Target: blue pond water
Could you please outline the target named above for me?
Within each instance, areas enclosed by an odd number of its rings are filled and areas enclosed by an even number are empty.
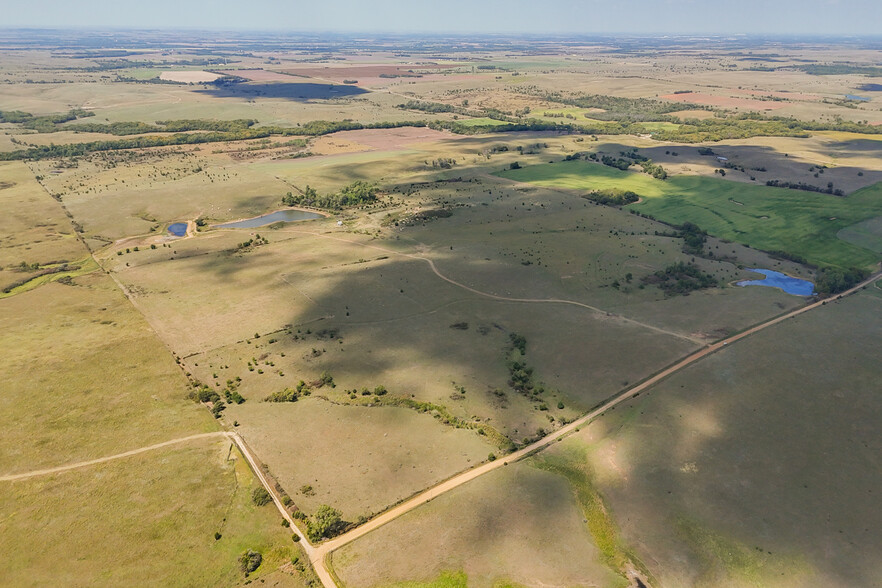
[[[762,274],[766,278],[758,280],[750,280],[738,282],[737,286],[749,286],[753,285],[779,288],[789,294],[801,296],[811,296],[814,292],[814,284],[811,282],[791,277],[776,271],[752,268],[749,268],[749,271]]]
[[[871,99],[867,97],[862,97],[860,96],[847,94],[845,97],[850,100],[865,101],[870,101]]]
[[[181,237],[186,235],[187,229],[187,223],[174,223],[168,226],[168,230],[172,235]]]
[[[218,225],[221,228],[254,228],[263,226],[278,222],[295,222],[322,218],[322,215],[311,212],[295,210],[284,210],[257,217],[240,221]]]

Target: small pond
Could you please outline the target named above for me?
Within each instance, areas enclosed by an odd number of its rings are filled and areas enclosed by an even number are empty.
[[[844,97],[849,100],[856,101],[870,101],[870,99],[871,98],[854,95],[848,94]]]
[[[295,222],[315,219],[324,217],[320,214],[306,211],[296,210],[282,210],[250,219],[218,225],[219,228],[255,228],[264,226],[278,222]]]
[[[763,286],[779,288],[789,294],[801,296],[811,296],[814,292],[814,284],[808,281],[791,277],[776,271],[752,268],[749,268],[749,271],[764,275],[765,279],[755,280],[749,280],[737,282],[737,286]]]
[[[188,225],[187,223],[174,223],[168,226],[168,232],[175,236],[181,237],[186,235],[187,231]]]

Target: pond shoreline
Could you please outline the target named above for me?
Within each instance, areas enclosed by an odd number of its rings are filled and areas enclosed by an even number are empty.
[[[790,276],[781,272],[757,268],[746,268],[749,272],[760,274],[764,278],[749,280],[741,280],[734,283],[738,287],[759,286],[777,288],[788,294],[803,297],[810,297],[815,295],[815,284],[807,280]]]
[[[301,222],[307,220],[316,220],[319,218],[328,218],[332,216],[329,212],[299,207],[287,207],[260,215],[232,220],[217,224],[210,225],[210,228],[219,229],[259,228],[261,226],[265,226],[279,222]],[[245,223],[249,221],[253,221],[286,212],[298,212],[316,215],[316,217],[291,220],[270,221],[266,223],[252,227],[240,227],[230,226],[240,223]]]

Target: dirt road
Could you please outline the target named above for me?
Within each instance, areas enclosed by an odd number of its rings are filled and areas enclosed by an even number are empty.
[[[550,434],[537,442],[507,456],[466,471],[423,492],[354,529],[312,549],[311,562],[327,588],[332,588],[336,586],[328,571],[326,559],[330,553],[431,500],[476,478],[524,458],[543,449],[598,417],[610,409],[636,396],[664,379],[728,345],[781,322],[840,299],[870,284],[882,274],[878,272],[858,285],[829,299],[814,303],[772,319],[699,350],[651,377],[611,398],[595,409],[573,422]],[[325,577],[332,582],[327,584]]]
[[[19,480],[39,476],[63,472],[79,468],[90,466],[147,452],[192,440],[208,438],[229,436],[228,433],[221,431],[193,435],[167,441],[121,453],[86,461],[79,462],[58,467],[38,470],[23,473],[0,476],[0,482]]]

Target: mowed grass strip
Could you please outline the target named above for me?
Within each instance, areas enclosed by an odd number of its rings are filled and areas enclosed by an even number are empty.
[[[676,176],[662,182],[642,173],[622,171],[598,164],[580,161],[538,165],[499,173],[500,177],[547,186],[589,191],[614,188],[634,191],[644,198],[631,208],[672,224],[693,222],[713,235],[769,251],[780,250],[799,255],[811,263],[844,267],[855,266],[872,267],[882,256],[872,250],[854,245],[837,238],[837,233],[842,229],[882,214],[882,188],[879,184],[859,190],[846,197],[840,197],[812,192],[743,184],[720,179],[695,176]]]

